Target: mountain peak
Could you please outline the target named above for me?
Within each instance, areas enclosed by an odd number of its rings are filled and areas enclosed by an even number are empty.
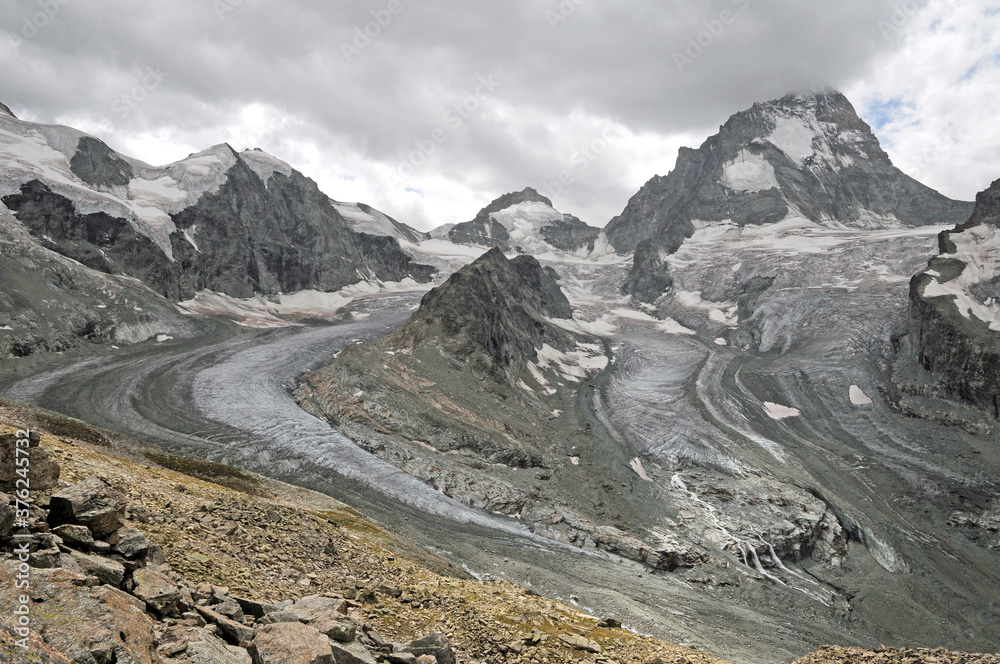
[[[554,208],[551,200],[529,186],[520,191],[509,193],[499,197],[482,209],[472,221],[458,224],[447,230],[446,235],[452,242],[501,248],[505,251],[540,254],[556,251],[568,252],[591,251],[600,230],[586,224],[574,216],[561,213]]]
[[[4,104],[0,102],[0,112],[4,113],[16,119],[16,115]]]
[[[871,228],[963,222],[971,211],[971,204],[950,200],[895,169],[869,125],[861,119],[848,99],[835,89],[808,94],[790,94],[736,113],[697,149],[680,149],[675,169],[665,177],[653,177],[606,228],[607,238],[619,253],[633,252],[642,240],[669,237],[664,249],[669,253],[694,231],[693,222],[732,222],[739,226],[774,223],[795,215],[817,223]]]

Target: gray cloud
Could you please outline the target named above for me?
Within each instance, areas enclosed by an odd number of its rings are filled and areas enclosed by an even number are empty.
[[[45,122],[71,118],[106,124],[103,136],[111,142],[163,136],[196,149],[234,138],[242,110],[258,103],[291,117],[266,148],[291,161],[289,152],[314,153],[325,171],[364,182],[372,203],[420,227],[467,218],[486,201],[508,190],[551,181],[611,124],[628,130],[631,140],[610,146],[580,170],[556,202],[560,208],[601,225],[620,209],[638,185],[629,151],[645,139],[677,149],[671,140],[708,135],[733,112],[792,90],[851,85],[898,45],[878,25],[894,12],[891,0],[845,0],[835,3],[794,0],[639,1],[557,0],[502,2],[443,0],[380,0],[353,2],[235,0],[154,2],[150,0],[12,0],[0,7],[0,27],[21,40],[16,48],[0,38],[0,64],[4,73],[0,98],[20,115]],[[142,85],[149,67],[165,74],[124,117],[116,103]],[[447,109],[476,95],[482,76],[499,83],[459,123]],[[409,157],[438,130],[445,136],[416,168]],[[672,165],[676,153],[644,157],[662,173]],[[52,16],[28,39],[26,29],[41,12]],[[427,203],[403,198],[406,188],[419,190]],[[328,179],[320,182],[337,198],[339,184]]]

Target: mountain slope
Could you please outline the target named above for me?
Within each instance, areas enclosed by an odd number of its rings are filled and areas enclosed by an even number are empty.
[[[399,246],[399,239],[418,240],[424,236],[367,206],[336,203],[320,191],[315,183],[285,163],[258,150],[237,153],[225,143],[164,167],[154,167],[116,152],[101,141],[71,128],[20,121],[10,113],[0,113],[0,213],[9,253],[54,254],[71,260],[59,263],[67,277],[54,284],[55,291],[72,290],[71,284],[139,281],[149,289],[136,289],[133,282],[127,287],[136,293],[128,308],[172,310],[167,302],[156,302],[157,295],[176,302],[192,298],[206,289],[237,298],[311,290],[331,292],[361,281],[395,282],[410,278],[426,283],[436,269],[415,263]],[[10,320],[35,319],[50,329],[43,335],[27,333],[35,348],[62,347],[76,336],[59,334],[58,314],[39,310],[39,303],[9,303],[3,312]],[[88,320],[97,331],[84,336],[117,339],[107,318],[127,319],[112,302],[98,301],[100,289],[84,293],[77,287],[77,299],[69,310]],[[165,315],[153,327],[175,331],[184,326],[167,322]]]
[[[455,225],[436,233],[432,230],[432,235],[444,237],[458,244],[470,244],[491,247],[498,247],[507,252],[515,251],[524,254],[541,254],[557,251],[570,253],[591,251],[600,229],[589,226],[574,216],[558,212],[552,206],[552,201],[530,187],[518,192],[510,193],[500,197],[481,210],[473,220]]]
[[[649,243],[637,261],[628,292],[649,303],[663,292],[655,290],[667,280],[658,257],[674,253],[683,241],[705,224],[726,221],[740,227],[773,223],[794,217],[836,228],[878,229],[961,222],[971,211],[971,203],[952,201],[909,177],[895,167],[867,125],[843,95],[832,91],[808,96],[791,95],[776,101],[756,104],[750,109],[735,115],[697,150],[681,148],[675,169],[666,176],[655,176],[631,199],[622,214],[610,221],[604,232],[608,242],[619,253],[637,252],[644,241]],[[650,275],[660,275],[650,285]]]

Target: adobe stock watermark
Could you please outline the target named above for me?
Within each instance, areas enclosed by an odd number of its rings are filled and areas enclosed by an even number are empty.
[[[33,39],[55,19],[66,5],[70,4],[71,0],[36,0],[37,10],[24,17],[18,34],[10,34],[11,45],[15,50],[19,49],[23,42]]]
[[[881,19],[876,23],[885,41],[900,36],[904,27],[913,21],[919,11],[928,5],[930,0],[904,0],[893,5],[893,9],[888,18]],[[945,0],[954,9],[960,6],[959,0]]]
[[[30,551],[33,540],[32,534],[26,531],[29,527],[31,493],[30,484],[30,455],[32,432],[21,429],[14,434],[16,439],[14,461],[16,479],[14,496],[15,500],[15,520],[14,527],[19,531],[12,538],[14,545],[13,553],[17,563],[14,579],[14,607],[11,618],[16,636],[15,646],[27,651],[31,632],[31,602],[29,593],[31,586],[31,568],[29,564]]]
[[[673,59],[678,72],[682,73],[699,58],[719,39],[723,36],[727,28],[736,22],[740,12],[745,12],[751,4],[751,0],[730,0],[735,9],[723,9],[717,17],[703,22],[704,29],[688,37],[684,50],[673,52]]]
[[[556,10],[547,10],[545,14],[548,23],[552,31],[556,31],[564,23],[568,21],[570,17],[574,15],[578,9],[589,0],[561,0]]]
[[[128,90],[112,101],[110,109],[120,122],[125,120],[148,99],[150,94],[160,86],[169,75],[162,69],[158,67],[147,67],[141,71],[136,83]],[[98,125],[103,132],[110,132],[114,126],[114,122],[107,117]]]
[[[213,0],[213,7],[219,19],[224,20],[228,14],[232,13],[245,4],[246,0]]]
[[[411,150],[405,154],[396,170],[396,175],[403,179],[409,178],[422,166],[435,156],[440,146],[448,142],[452,133],[461,129],[475,116],[490,97],[502,86],[493,74],[477,76],[477,84],[472,93],[452,104],[442,114],[442,123],[426,136],[415,141]],[[492,116],[484,115],[484,118],[488,119]]]
[[[353,59],[359,56],[391,25],[395,18],[405,10],[404,0],[390,0],[384,8],[371,11],[372,20],[367,22],[362,26],[356,27],[351,42],[341,42],[340,47],[347,63],[351,63]]]
[[[593,163],[599,160],[616,140],[624,137],[624,132],[617,126],[610,124],[602,131],[601,136],[592,140],[588,143],[577,147],[571,155],[567,167],[560,171],[557,177],[542,184],[541,193],[551,199],[560,196],[566,189],[574,184],[579,176],[589,169]]]

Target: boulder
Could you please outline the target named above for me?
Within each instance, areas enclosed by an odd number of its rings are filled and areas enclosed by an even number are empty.
[[[143,533],[132,527],[126,526],[116,531],[108,537],[108,543],[112,545],[112,550],[120,554],[128,559],[136,559],[148,553],[152,545]]]
[[[31,432],[29,443],[28,452],[28,477],[32,491],[45,490],[53,488],[57,486],[60,473],[59,465],[47,450],[39,446],[40,438],[37,432]],[[17,472],[18,468],[16,464],[17,456],[18,438],[16,434],[0,434],[0,491],[13,491],[17,489],[17,480],[22,479]]]
[[[333,654],[334,661],[338,664],[375,664],[375,659],[360,642],[356,641],[349,643],[342,643],[335,641],[328,641]]]
[[[602,652],[601,646],[594,641],[580,635],[571,633],[568,633],[559,635],[559,640],[573,648],[595,654],[598,654]]]
[[[251,664],[251,659],[247,652],[240,648],[230,646],[207,630],[197,627],[185,627],[172,627],[163,634],[160,649],[166,656],[172,649],[176,653],[170,656],[169,662],[179,664]]]
[[[49,569],[56,568],[61,566],[61,551],[57,548],[52,548],[40,549],[30,554],[28,562],[31,567],[36,568]]]
[[[251,616],[259,620],[266,615],[276,611],[276,607],[274,605],[254,600],[237,597],[232,597],[239,605],[244,614]]]
[[[257,622],[264,625],[271,624],[275,624],[287,622],[299,622],[299,618],[297,614],[286,609],[280,609],[267,614]]]
[[[90,529],[83,525],[65,524],[54,528],[53,533],[59,536],[67,546],[87,551],[94,545],[95,541]]]
[[[217,625],[223,635],[231,644],[244,647],[253,639],[254,633],[253,629],[245,625],[236,622],[209,608],[208,607],[195,607],[198,613],[208,622]]]
[[[418,658],[425,655],[433,656],[438,664],[455,664],[456,660],[455,655],[447,639],[442,634],[432,633],[420,639],[413,641],[406,645],[404,651],[413,653]]]
[[[84,577],[62,569],[33,570],[31,592],[36,604],[45,608],[32,613],[32,632],[45,635],[47,645],[75,662],[132,662],[136,664],[158,664],[161,660],[155,655],[154,638],[155,623],[146,613],[143,603],[125,592],[109,586],[90,588],[83,585]],[[17,573],[15,561],[1,561],[0,566],[0,587],[13,588]],[[10,616],[16,607],[15,593],[0,593],[0,616]]]
[[[335,664],[334,656],[329,640],[315,629],[299,622],[268,625],[261,629],[247,648],[254,664]],[[369,657],[367,664],[374,664],[374,660]]]
[[[309,624],[313,627],[333,640],[343,643],[349,643],[355,640],[357,636],[357,629],[355,623],[338,612],[330,612],[321,615]]]
[[[144,601],[150,611],[162,617],[175,613],[182,598],[179,587],[166,575],[150,569],[140,569],[135,571],[133,577],[135,585],[133,592],[135,596]]]
[[[344,615],[347,615],[347,600],[319,595],[312,595],[303,598],[297,601],[287,609],[295,614],[300,622],[310,623],[321,615],[331,612],[338,612]]]
[[[72,554],[73,558],[85,574],[96,577],[103,584],[107,584],[117,588],[122,584],[125,574],[125,568],[121,563],[101,556],[89,555],[74,551]]]
[[[123,496],[98,477],[86,481],[56,492],[50,499],[49,526],[54,527],[66,524],[77,524],[87,526],[96,538],[105,538],[124,526],[125,501]]]

